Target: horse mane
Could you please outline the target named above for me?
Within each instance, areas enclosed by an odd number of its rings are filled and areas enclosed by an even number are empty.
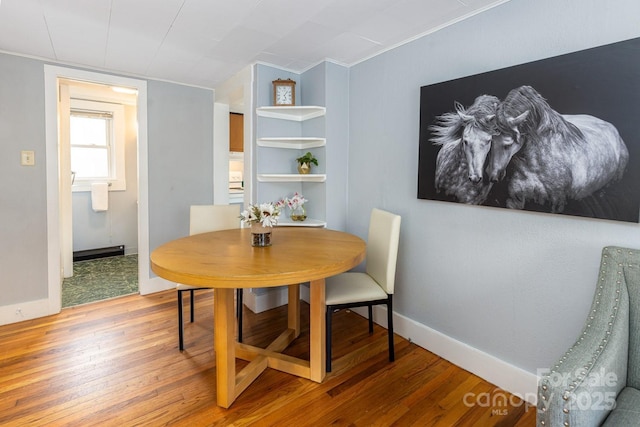
[[[513,131],[508,123],[508,118],[514,118],[528,111],[528,115],[522,123],[518,126],[521,133],[540,141],[549,140],[543,136],[553,133],[561,133],[566,141],[580,144],[584,139],[582,132],[574,125],[565,120],[560,113],[554,110],[540,94],[533,87],[524,85],[510,91],[506,98],[497,109],[497,130],[511,135]]]
[[[454,174],[454,171],[461,170],[463,171],[462,176],[467,167],[467,162],[465,157],[460,149],[461,140],[459,138],[443,145],[436,158],[436,189],[441,186],[441,183],[448,177]],[[456,173],[457,176],[460,173]]]
[[[462,129],[467,126],[474,126],[491,133],[495,132],[495,122],[494,118],[500,101],[497,97],[490,95],[480,95],[475,99],[473,104],[466,109],[456,101],[454,104],[456,111],[445,113],[436,117],[433,124],[428,128],[432,133],[430,140],[433,144],[442,146],[448,144],[454,143],[460,139]],[[463,116],[469,117],[470,120],[463,119]]]

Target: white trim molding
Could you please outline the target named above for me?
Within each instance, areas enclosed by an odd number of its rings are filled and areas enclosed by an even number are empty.
[[[538,379],[537,375],[524,370],[448,336],[442,333],[394,312],[394,332],[423,348],[478,376],[492,384],[522,399],[532,405],[536,405],[537,399],[537,387]],[[387,316],[386,307],[376,306],[374,310],[374,322],[386,328],[387,324]],[[358,308],[351,310],[367,318],[366,308]]]

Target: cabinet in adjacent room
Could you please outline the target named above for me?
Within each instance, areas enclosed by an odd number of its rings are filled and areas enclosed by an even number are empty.
[[[244,152],[244,118],[243,114],[237,113],[229,113],[229,152]]]

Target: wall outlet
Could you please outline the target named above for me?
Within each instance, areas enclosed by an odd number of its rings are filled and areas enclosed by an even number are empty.
[[[26,166],[34,166],[35,164],[35,154],[33,150],[25,150],[21,151],[21,165]]]

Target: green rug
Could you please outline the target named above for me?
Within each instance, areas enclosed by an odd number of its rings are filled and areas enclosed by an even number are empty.
[[[64,279],[62,286],[62,307],[68,307],[111,298],[138,292],[138,257],[136,253],[132,255],[119,256],[74,262],[73,266],[74,276]]]

